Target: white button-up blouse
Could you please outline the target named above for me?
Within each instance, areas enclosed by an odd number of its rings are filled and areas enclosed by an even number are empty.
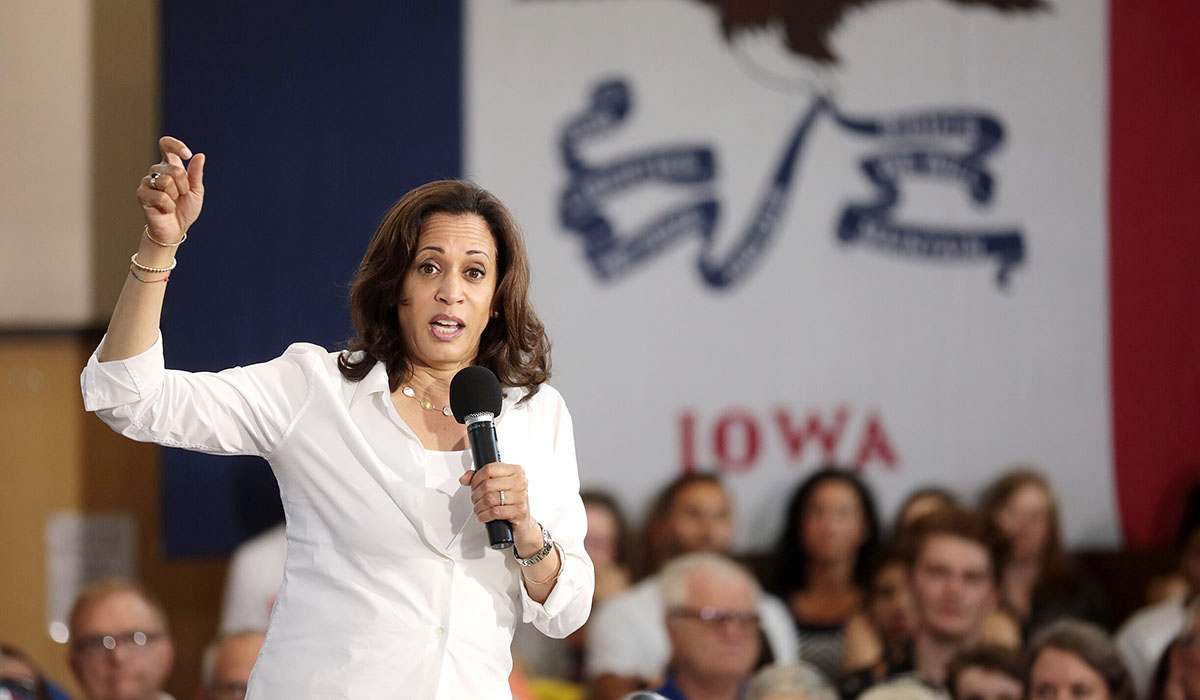
[[[510,550],[491,550],[484,527],[473,515],[468,488],[435,488],[425,469],[446,455],[427,451],[392,406],[385,367],[379,362],[361,382],[346,381],[336,367],[336,355],[312,344],[292,344],[282,356],[265,363],[210,374],[165,370],[161,335],[152,348],[130,359],[100,363],[94,353],[80,377],[85,406],[121,434],[136,440],[216,454],[250,454],[265,457],[278,479],[286,518],[287,550],[284,578],[247,694],[249,700],[424,698],[509,698],[510,644],[518,618],[559,639],[582,626],[589,614],[594,586],[593,566],[582,545],[587,525],[580,497],[571,418],[559,393],[546,384],[526,404],[516,404],[523,391],[508,388],[496,426],[503,460],[523,467],[528,478],[530,511],[552,534],[565,553],[561,576],[542,605],[529,598]],[[427,504],[448,502],[452,517],[425,518]]]

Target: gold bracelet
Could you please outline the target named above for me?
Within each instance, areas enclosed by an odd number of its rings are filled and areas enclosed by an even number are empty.
[[[157,245],[164,247],[177,247],[185,241],[187,237],[187,233],[183,232],[182,237],[178,242],[172,243],[164,243],[153,237],[150,233],[148,227],[147,223],[144,227],[144,233],[147,238]]]
[[[558,542],[554,542],[553,547],[559,552],[560,561],[557,570],[551,578],[539,581],[527,578],[526,582],[533,585],[546,585],[556,582],[561,575],[565,560],[565,554]]]

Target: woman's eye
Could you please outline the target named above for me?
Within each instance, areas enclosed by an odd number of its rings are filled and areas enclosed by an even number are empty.
[[[485,276],[485,272],[483,270],[476,268],[472,268],[466,273],[469,278],[475,280],[481,279]]]
[[[430,262],[426,262],[418,265],[418,270],[422,272],[422,273],[431,274],[437,271],[437,267],[434,263]]]

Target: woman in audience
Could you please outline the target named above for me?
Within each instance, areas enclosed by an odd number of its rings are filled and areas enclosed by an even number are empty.
[[[879,525],[873,498],[864,483],[847,470],[826,466],[817,471],[799,486],[789,505],[786,523],[775,552],[779,570],[775,591],[788,605],[797,626],[802,659],[815,665],[831,679],[842,673],[844,662],[844,630],[851,617],[862,608],[867,584],[867,564],[873,556],[879,541]]]
[[[584,491],[580,494],[587,518],[587,531],[583,546],[594,563],[596,582],[592,608],[629,587],[630,546],[626,521],[615,499],[605,491]],[[587,628],[586,624],[565,639],[554,639],[546,636],[527,623],[518,625],[513,641],[512,650],[516,665],[530,680],[535,695],[557,697],[571,692],[570,687],[582,680],[582,664]]]
[[[1019,622],[1023,638],[1028,640],[1041,628],[1060,618],[1068,617],[1086,620],[1102,626],[1109,625],[1107,601],[1100,587],[1085,575],[1065,552],[1060,536],[1056,503],[1048,481],[1037,472],[1027,469],[1015,469],[1001,476],[988,487],[981,498],[980,510],[1009,542],[1008,559],[1001,572],[1001,606]]]
[[[1107,633],[1102,628],[1087,622],[1065,619],[1050,624],[1037,635],[1027,652],[1024,670],[1025,697],[1031,700],[1136,700],[1136,695],[1131,678]]]
[[[845,642],[844,670],[850,671],[880,665],[890,666],[908,657],[916,623],[916,611],[908,581],[909,571],[906,558],[898,549],[890,548],[877,558],[871,566],[864,610],[854,614],[846,625]]]
[[[630,535],[626,521],[616,501],[610,494],[600,491],[585,491],[580,494],[587,517],[588,527],[584,545],[595,566],[596,585],[593,606],[628,588],[631,582],[631,564]]]

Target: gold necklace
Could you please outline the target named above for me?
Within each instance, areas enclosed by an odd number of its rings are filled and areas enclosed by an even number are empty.
[[[448,406],[439,410],[431,400],[416,398],[415,391],[411,386],[402,386],[402,392],[404,395],[414,399],[419,403],[424,410],[433,411],[437,411],[448,417],[453,416],[453,410]]]

